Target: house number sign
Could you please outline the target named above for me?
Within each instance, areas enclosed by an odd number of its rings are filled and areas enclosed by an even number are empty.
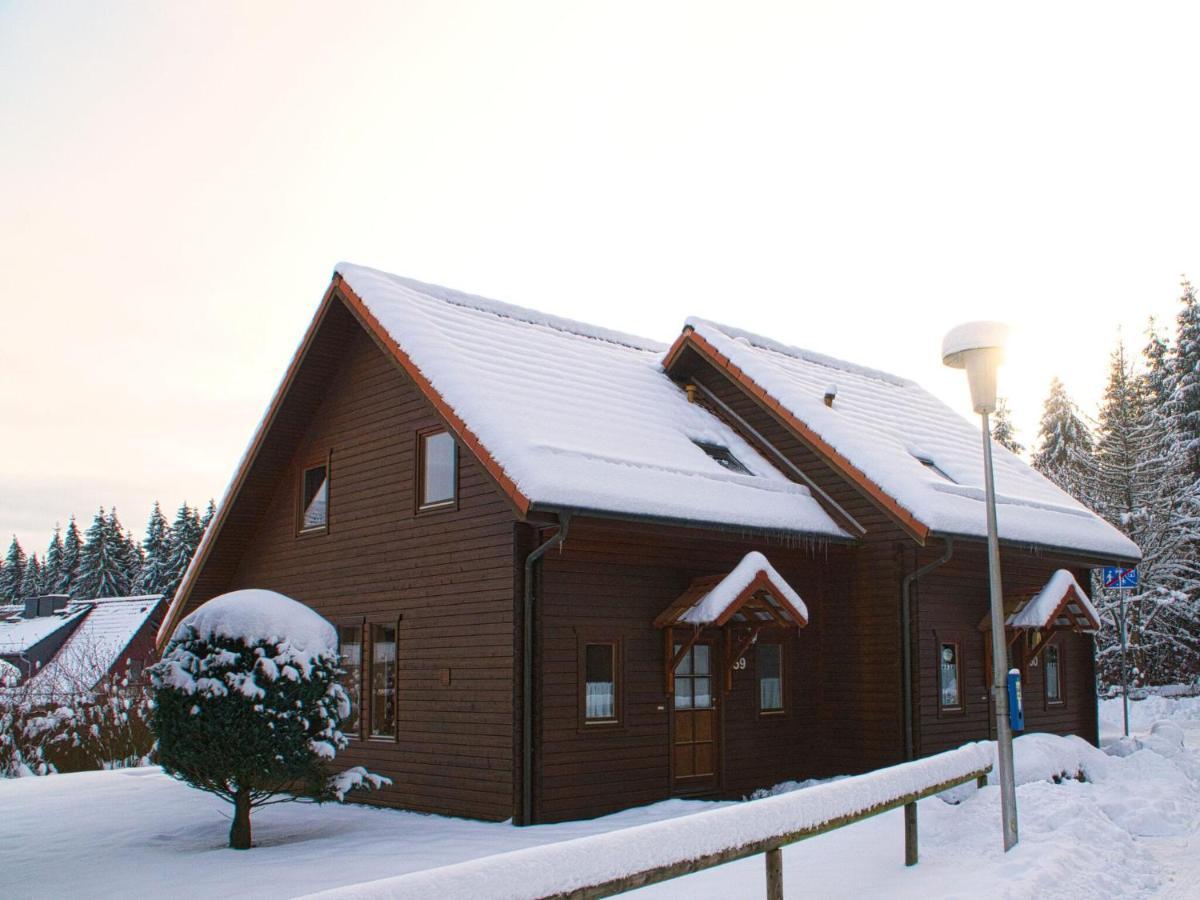
[[[733,666],[733,670],[742,670],[746,669],[747,665],[746,658],[743,656],[736,661]]]

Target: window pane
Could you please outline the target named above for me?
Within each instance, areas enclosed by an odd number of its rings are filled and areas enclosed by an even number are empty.
[[[940,681],[941,703],[942,707],[959,707],[960,699],[958,680],[958,664],[957,647],[953,644],[942,644],[940,648]]]
[[[371,734],[381,736],[391,736],[395,735],[396,717],[395,703],[396,697],[396,627],[391,625],[372,625],[372,709]]]
[[[709,664],[709,646],[704,644],[697,644],[693,647],[694,665],[694,673],[698,675],[706,675],[710,673]]]
[[[350,714],[342,723],[341,730],[348,734],[357,734],[359,725],[359,709],[361,701],[362,643],[361,628],[357,626],[339,626],[340,665],[343,670],[342,685],[350,700]]]
[[[1045,674],[1047,699],[1051,701],[1059,701],[1061,697],[1061,688],[1059,658],[1057,647],[1051,646],[1046,648],[1045,661]]]
[[[585,648],[585,719],[612,719],[616,718],[614,667],[614,646],[605,644],[588,644]]]
[[[326,466],[319,466],[305,470],[303,480],[303,505],[302,528],[307,529],[324,527],[327,523],[328,499],[328,482]]]
[[[677,675],[690,675],[692,672],[691,659],[692,655],[690,650],[679,663],[675,670]],[[682,648],[683,644],[674,644],[674,654],[677,655]]]
[[[693,704],[692,695],[692,680],[688,677],[676,677],[675,682],[675,708],[680,709],[687,709],[692,708]]]
[[[694,704],[695,708],[708,708],[712,706],[712,700],[710,688],[711,679],[704,677],[698,677],[693,679],[694,685]]]
[[[422,441],[424,457],[423,463],[424,483],[422,487],[421,505],[427,505],[454,500],[455,492],[456,464],[456,446],[453,438],[447,431],[425,436]]]
[[[760,709],[764,711],[782,710],[781,646],[777,644],[758,645],[757,651],[756,666],[760,689]]]

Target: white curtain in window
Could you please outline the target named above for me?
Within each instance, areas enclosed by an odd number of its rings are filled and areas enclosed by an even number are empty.
[[[760,678],[760,709],[767,710],[782,709],[781,678]]]
[[[614,686],[612,682],[586,682],[586,717],[590,719],[608,719],[615,718],[615,705]]]

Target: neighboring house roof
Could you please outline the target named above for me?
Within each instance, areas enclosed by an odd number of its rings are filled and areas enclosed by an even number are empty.
[[[88,612],[88,606],[77,604],[70,604],[65,608],[50,615],[27,619],[23,616],[23,606],[8,606],[0,608],[0,655],[16,655],[26,652],[62,629],[69,628]]]
[[[665,345],[343,263],[338,272],[372,317],[478,441],[532,508],[564,509],[733,526],[838,538],[849,538],[804,487],[789,480],[720,419],[694,403],[661,370]],[[734,472],[710,457],[700,444],[727,448],[749,473]]]
[[[785,345],[741,330],[699,319],[688,319],[688,331],[676,345],[692,344],[752,389],[756,387],[798,421],[836,462],[877,488],[922,527],[935,534],[986,537],[981,431],[913,381]],[[1140,559],[1140,550],[1123,533],[1086,508],[1004,447],[994,446],[994,462],[999,536],[1004,540],[1124,560]],[[830,407],[823,400],[831,390],[836,396]]]
[[[161,607],[163,600],[162,595],[141,595],[131,597],[101,598],[85,601],[73,601],[59,614],[24,620],[18,623],[0,622],[0,652],[11,653],[3,642],[6,628],[12,628],[19,634],[31,634],[49,620],[56,620],[57,627],[43,633],[41,640],[73,622],[74,630],[50,660],[44,663],[29,679],[29,685],[41,691],[62,693],[90,689],[119,664],[126,649]]]

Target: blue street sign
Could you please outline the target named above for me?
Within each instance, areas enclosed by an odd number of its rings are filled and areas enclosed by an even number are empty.
[[[1103,587],[1107,589],[1125,590],[1137,588],[1138,584],[1137,566],[1130,567],[1116,566],[1105,566],[1103,570]]]

